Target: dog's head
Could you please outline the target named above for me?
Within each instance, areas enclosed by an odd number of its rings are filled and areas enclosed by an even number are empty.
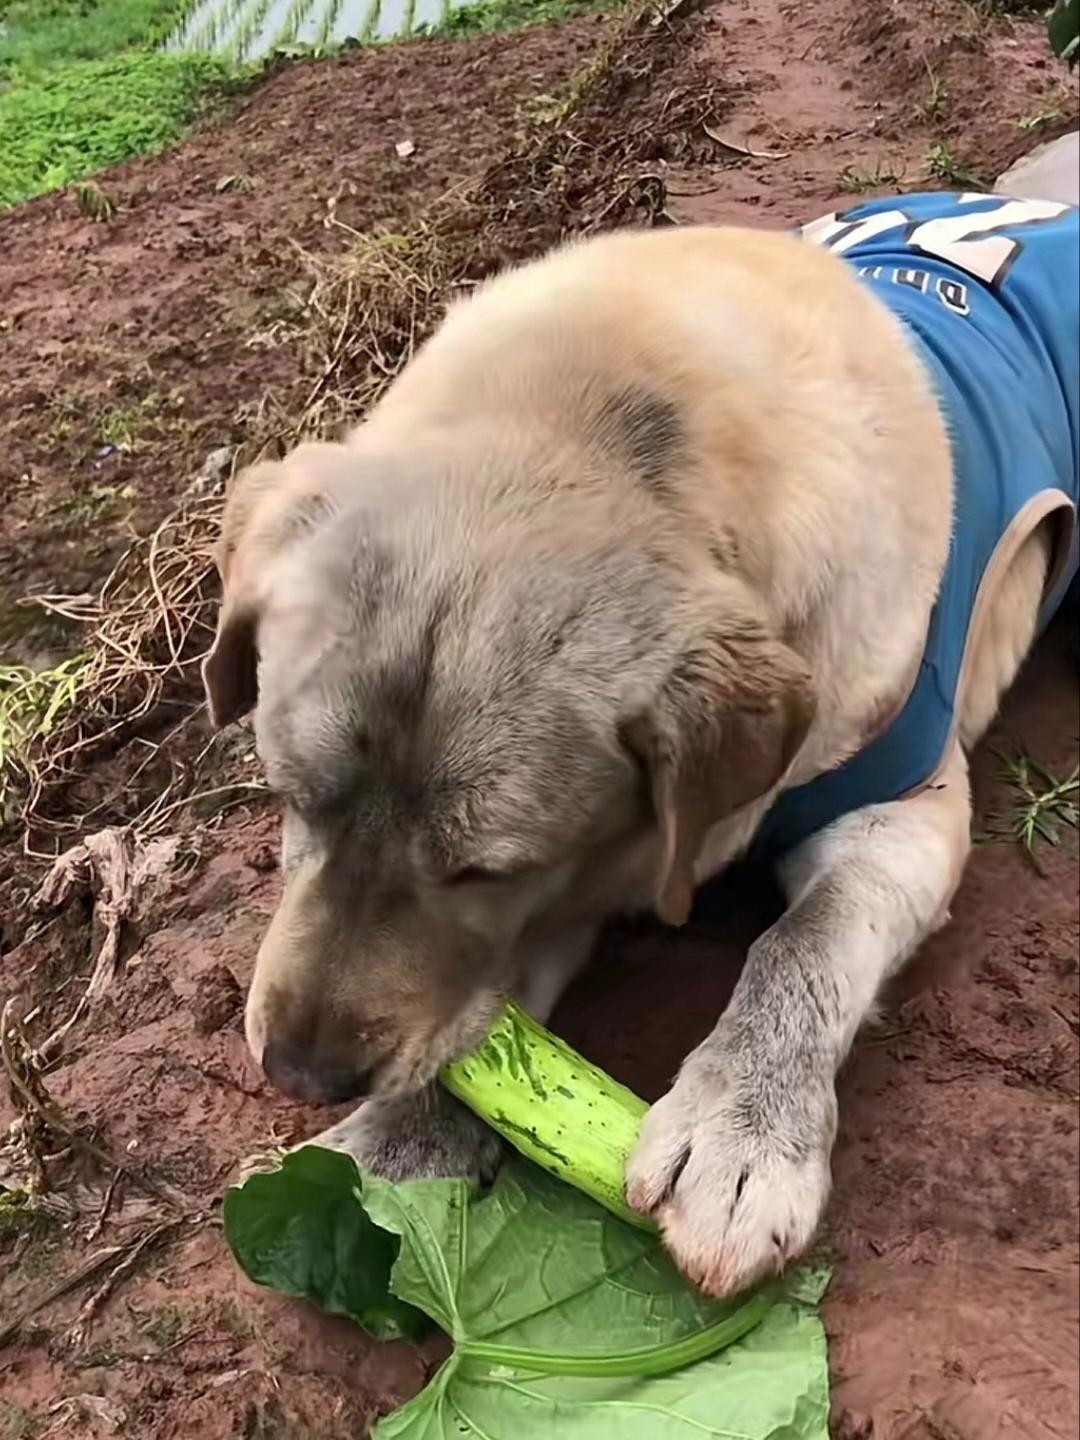
[[[578,492],[544,490],[532,469],[494,438],[481,459],[412,447],[405,463],[350,447],[314,444],[242,474],[227,504],[222,547],[223,599],[217,636],[203,669],[212,720],[221,726],[254,709],[257,742],[268,780],[284,801],[284,895],[260,951],[246,1011],[249,1043],[273,1082],[297,1097],[340,1101],[366,1092],[416,1089],[483,1037],[502,996],[515,987],[522,937],[558,917],[594,916],[622,898],[612,884],[634,857],[647,856],[660,915],[678,924],[689,910],[695,864],[708,829],[779,782],[807,731],[813,707],[808,679],[800,661],[771,635],[743,585],[703,563],[677,564],[651,519],[627,519]]]

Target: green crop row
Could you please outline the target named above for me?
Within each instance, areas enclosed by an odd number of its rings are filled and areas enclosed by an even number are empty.
[[[225,62],[209,56],[168,53],[157,48],[186,12],[192,0],[8,0],[0,40],[0,208],[65,185],[138,154],[159,150],[174,142],[215,97],[226,92],[236,81]]]

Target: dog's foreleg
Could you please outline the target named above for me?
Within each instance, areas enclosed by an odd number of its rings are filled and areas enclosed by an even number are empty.
[[[860,1024],[870,1015],[879,989],[924,939],[944,922],[970,846],[970,801],[966,759],[957,745],[935,785],[910,798],[852,813],[802,846],[788,859],[782,874],[790,909],[753,946],[730,1005],[711,1035],[687,1058],[671,1091],[649,1113],[627,1177],[630,1203],[657,1216],[672,1254],[688,1276],[714,1294],[735,1292],[784,1264],[807,1246],[816,1228],[830,1187],[829,1159],[836,1126],[835,1077]]]

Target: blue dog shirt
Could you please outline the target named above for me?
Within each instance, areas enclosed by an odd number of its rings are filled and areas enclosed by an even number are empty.
[[[1044,624],[1061,601],[1077,565],[1076,522],[1080,480],[1080,210],[1058,203],[973,194],[926,193],[870,202],[803,227],[802,237],[842,255],[907,328],[927,365],[950,436],[955,486],[952,542],[919,673],[906,705],[888,728],[842,766],[780,796],[757,841],[769,854],[782,854],[846,813],[915,792],[933,780],[951,745],[967,644],[977,606],[1022,543],[1048,515],[1057,512],[1062,522],[1042,619]]]

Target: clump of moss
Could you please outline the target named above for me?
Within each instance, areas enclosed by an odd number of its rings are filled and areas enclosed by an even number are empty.
[[[52,1227],[54,1223],[53,1218],[35,1205],[26,1191],[0,1188],[0,1246],[20,1236],[39,1234]]]

